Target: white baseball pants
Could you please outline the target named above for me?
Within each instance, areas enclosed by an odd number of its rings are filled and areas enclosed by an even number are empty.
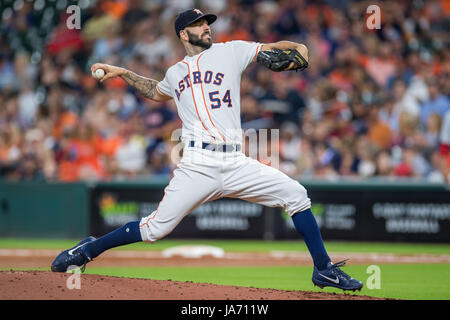
[[[271,207],[282,207],[291,216],[296,213],[310,208],[311,203],[306,190],[303,186],[280,171],[246,156],[241,152],[225,152],[205,150],[197,147],[185,147],[182,160],[174,171],[173,176],[164,191],[164,196],[160,202],[158,208],[148,216],[141,219],[140,224],[140,230],[143,241],[153,242],[166,236],[179,224],[184,217],[203,203],[225,197],[236,198]]]

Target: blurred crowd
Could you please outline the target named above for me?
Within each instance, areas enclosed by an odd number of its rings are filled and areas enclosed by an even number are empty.
[[[411,177],[436,182],[443,181],[442,166],[450,164],[448,153],[440,151],[441,138],[440,134],[446,112],[450,111],[450,53],[449,48],[450,2],[445,0],[389,1],[317,1],[295,0],[278,1],[238,0],[193,1],[57,0],[3,0],[0,9],[0,179],[50,181],[110,180],[169,177],[176,164],[171,161],[171,153],[177,143],[172,134],[182,126],[173,101],[157,103],[141,97],[119,78],[100,83],[91,77],[90,67],[95,61],[121,66],[153,79],[162,80],[166,69],[186,55],[174,32],[173,21],[178,12],[194,7],[219,15],[212,27],[214,41],[246,40],[266,43],[287,40],[303,43],[309,48],[310,67],[302,72],[272,72],[255,63],[244,72],[241,85],[242,129],[279,128],[280,169],[295,179],[333,179],[341,177],[365,178],[372,177]],[[369,29],[366,22],[370,15],[366,10],[370,4],[378,4],[381,9],[380,29]],[[80,16],[73,16],[77,11],[65,11],[72,4],[77,4]]]

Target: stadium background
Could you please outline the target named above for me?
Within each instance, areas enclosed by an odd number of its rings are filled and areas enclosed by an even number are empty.
[[[174,103],[155,103],[136,94],[119,78],[100,84],[90,76],[90,67],[95,61],[119,65],[151,78],[162,80],[166,69],[185,55],[173,31],[173,19],[177,12],[194,7],[217,14],[220,18],[212,26],[214,41],[244,40],[266,42],[289,40],[305,43],[309,47],[310,68],[303,72],[273,73],[254,63],[244,73],[241,85],[242,125],[244,129],[280,129],[279,153],[281,170],[304,184],[310,192],[325,240],[387,240],[375,250],[390,252],[399,241],[444,242],[438,247],[417,246],[416,254],[441,254],[448,267],[450,203],[442,169],[450,160],[448,151],[440,147],[440,132],[445,113],[450,110],[449,88],[450,56],[448,49],[450,5],[448,1],[149,1],[142,0],[130,1],[4,0],[0,7],[0,232],[3,248],[35,248],[32,242],[22,241],[17,237],[77,238],[92,233],[100,235],[123,222],[143,216],[158,202],[175,166],[170,160],[170,153],[178,141],[171,141],[171,133],[181,126]],[[286,239],[295,237],[287,221],[278,210],[265,209],[255,218],[256,209],[232,202],[218,202],[187,217],[175,231],[174,237],[203,237],[203,243],[212,237],[227,238]],[[367,30],[365,9],[373,3],[381,7],[381,29]],[[68,29],[66,7],[78,4],[81,14],[81,29]],[[59,244],[42,244],[43,248],[64,248],[65,242]],[[357,251],[373,247],[363,242]],[[412,249],[399,250],[395,253],[412,253]],[[443,289],[448,291],[449,283],[445,281]]]
[[[333,178],[344,176],[363,178],[375,176],[423,178],[427,181],[442,181],[439,162],[439,132],[444,114],[450,107],[449,96],[448,1],[402,1],[382,3],[382,29],[368,30],[365,24],[367,2],[353,1],[210,1],[80,1],[81,30],[69,30],[66,25],[69,14],[64,11],[73,1],[12,1],[4,0],[2,4],[0,71],[0,129],[0,176],[7,180],[38,180],[57,181],[138,179],[170,174],[174,167],[169,156],[174,143],[170,139],[172,131],[180,126],[174,103],[155,103],[136,95],[120,78],[101,85],[90,76],[89,66],[99,61],[128,68],[148,77],[162,79],[167,68],[185,55],[173,31],[173,16],[181,10],[197,5],[204,10],[218,13],[219,19],[212,27],[215,42],[235,39],[270,42],[286,39],[308,44],[311,67],[303,73],[273,73],[254,63],[243,75],[241,91],[243,128],[280,128],[281,169],[294,178]]]

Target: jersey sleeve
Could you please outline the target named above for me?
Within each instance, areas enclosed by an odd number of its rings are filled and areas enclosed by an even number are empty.
[[[173,97],[171,88],[168,77],[167,72],[163,80],[159,82],[158,83],[156,87],[159,92],[168,96]]]
[[[240,71],[243,72],[251,62],[256,61],[256,57],[263,43],[244,41],[240,40],[236,40],[230,42],[235,60],[236,61]]]

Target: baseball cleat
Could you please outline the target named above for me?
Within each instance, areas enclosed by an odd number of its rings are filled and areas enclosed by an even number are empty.
[[[92,260],[86,253],[84,249],[86,244],[90,242],[95,241],[97,239],[91,236],[86,238],[81,241],[75,246],[62,252],[56,257],[52,263],[51,268],[53,272],[67,272],[69,267],[81,267],[81,271],[84,272],[86,264]]]
[[[322,288],[329,286],[337,288],[344,290],[349,290],[354,291],[358,290],[360,291],[363,286],[362,282],[351,277],[341,270],[340,267],[344,266],[347,260],[343,260],[334,264],[329,262],[325,270],[318,270],[314,265],[314,270],[312,278],[312,281],[315,286]]]

